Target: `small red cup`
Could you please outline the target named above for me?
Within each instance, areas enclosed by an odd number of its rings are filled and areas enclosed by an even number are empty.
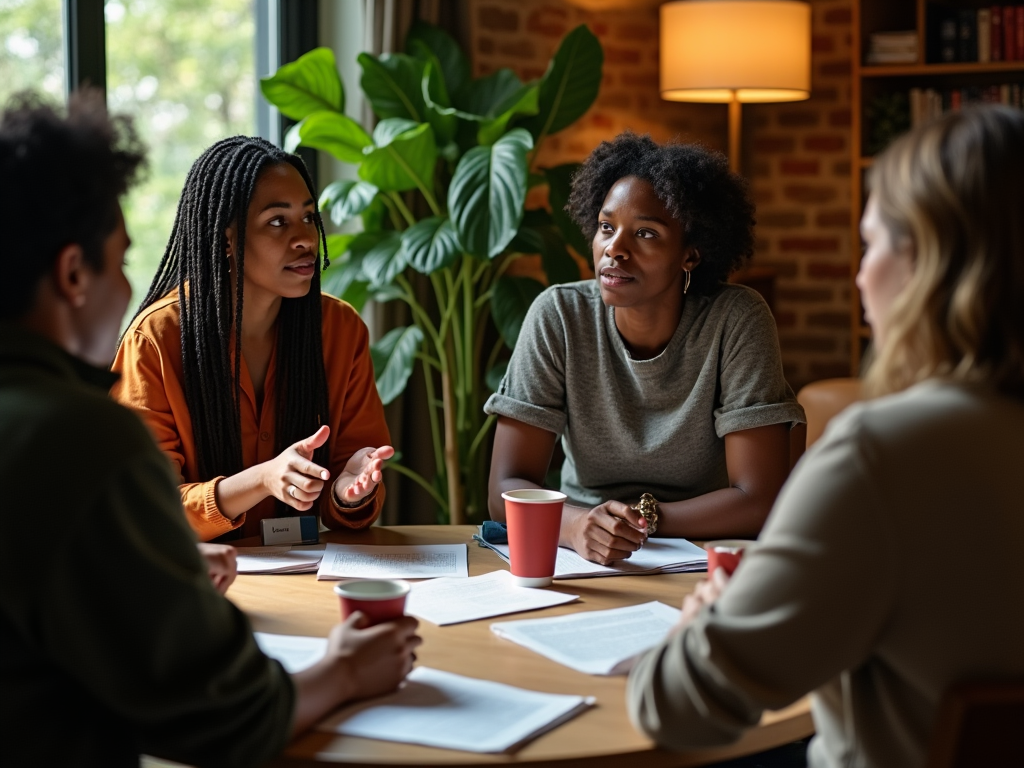
[[[368,618],[370,626],[396,619],[404,615],[407,596],[410,590],[410,584],[402,580],[369,579],[348,581],[335,585],[334,590],[340,599],[342,620],[347,619],[353,612],[360,611]]]
[[[508,533],[511,572],[517,585],[527,587],[542,587],[551,585],[554,576],[562,512],[566,495],[556,491],[537,489],[526,489],[503,493]]]
[[[750,540],[719,540],[707,542],[705,546],[708,556],[708,574],[710,579],[716,569],[721,568],[725,570],[727,575],[731,576],[739,565],[746,549],[756,542]]]

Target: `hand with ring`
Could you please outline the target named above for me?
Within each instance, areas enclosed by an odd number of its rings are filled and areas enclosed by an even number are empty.
[[[325,425],[311,436],[292,445],[276,457],[260,465],[262,472],[262,484],[271,495],[301,512],[311,510],[330,477],[330,472],[312,461],[313,453],[320,447],[326,443],[331,429]]]

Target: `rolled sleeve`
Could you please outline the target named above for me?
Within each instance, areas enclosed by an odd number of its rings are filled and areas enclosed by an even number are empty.
[[[746,295],[751,304],[747,310],[739,314],[728,330],[722,344],[719,374],[720,394],[718,406],[714,411],[715,431],[720,438],[733,432],[781,423],[797,424],[806,422],[805,414],[784,377],[775,322],[765,301],[751,291]]]
[[[567,425],[566,368],[566,332],[556,306],[553,292],[549,288],[534,301],[525,318],[507,370],[497,391],[485,403],[484,410],[487,414],[507,417],[552,432],[559,438]]]
[[[184,483],[178,487],[186,520],[201,541],[210,541],[228,532],[244,526],[245,521],[245,512],[233,520],[224,515],[217,504],[216,495],[216,487],[218,482],[224,479],[224,476],[219,476],[209,481],[198,483]]]

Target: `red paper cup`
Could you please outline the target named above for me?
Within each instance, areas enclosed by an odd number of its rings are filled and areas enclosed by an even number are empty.
[[[368,618],[370,626],[396,619],[404,615],[406,599],[410,589],[410,584],[402,580],[367,579],[344,582],[336,585],[333,589],[340,599],[342,620],[347,619],[353,612],[360,611]]]
[[[558,546],[562,509],[567,496],[561,492],[539,489],[528,489],[507,492],[502,494],[505,504],[511,566],[511,571],[518,586],[533,587],[548,586],[552,583]]]
[[[739,564],[746,549],[756,542],[750,540],[719,540],[707,542],[705,546],[708,556],[708,573],[710,578],[716,569],[721,568],[725,570],[727,575],[731,576]]]

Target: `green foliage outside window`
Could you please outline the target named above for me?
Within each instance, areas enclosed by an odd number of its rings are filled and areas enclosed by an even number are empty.
[[[388,332],[372,348],[378,391],[386,404],[404,392],[417,360],[424,368],[436,472],[432,483],[398,462],[391,465],[423,486],[438,504],[440,518],[456,524],[483,517],[486,509],[485,443],[495,420],[482,414],[483,400],[497,387],[504,369],[498,362],[503,347],[514,348],[526,311],[544,286],[534,279],[506,275],[509,265],[524,254],[539,254],[549,284],[581,279],[578,266],[565,247],[567,242],[583,254],[590,254],[583,234],[562,211],[575,165],[538,169],[534,163],[543,140],[577,121],[595,101],[602,77],[603,51],[595,36],[583,25],[566,35],[542,79],[525,84],[508,68],[480,78],[471,78],[468,59],[446,32],[418,23],[409,34],[403,54],[359,55],[362,90],[379,121],[371,134],[343,113],[345,94],[330,49],[316,49],[261,82],[264,96],[286,116],[299,121],[288,133],[285,148],[312,147],[358,167],[358,180],[334,181],[322,191],[320,207],[339,226],[360,218],[363,232],[328,237],[331,265],[323,275],[324,289],[361,308],[366,300],[406,302],[414,323]],[[553,212],[524,208],[529,188],[547,184]],[[437,312],[417,299],[415,273],[427,276]],[[493,347],[483,348],[491,321],[499,337]]]

